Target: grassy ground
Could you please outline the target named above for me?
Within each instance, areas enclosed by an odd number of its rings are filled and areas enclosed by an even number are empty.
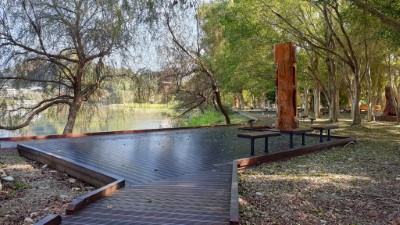
[[[246,171],[240,175],[240,210],[242,224],[400,224],[400,126],[390,123],[363,122],[362,126],[350,126],[350,121],[343,120],[339,124],[341,128],[335,131],[334,135],[353,136],[357,138],[357,144],[287,160],[263,165]],[[303,122],[300,126],[309,126],[309,122]],[[321,120],[316,123],[327,123]]]
[[[178,125],[181,126],[201,126],[218,125],[222,125],[226,124],[224,116],[220,113],[216,111],[207,111],[206,113],[202,114],[196,114],[196,115],[189,118],[181,118]],[[247,120],[246,118],[236,113],[235,113],[228,115],[230,116],[231,124],[246,124]]]

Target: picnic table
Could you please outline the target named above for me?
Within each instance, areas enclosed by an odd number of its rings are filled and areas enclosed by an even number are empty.
[[[323,142],[323,131],[326,130],[327,130],[327,141],[330,141],[331,134],[331,130],[339,128],[339,126],[337,125],[314,125],[310,127],[313,129],[321,131],[320,132],[320,142]]]
[[[251,141],[251,150],[250,154],[253,155],[254,155],[254,140],[258,138],[265,138],[265,148],[264,150],[267,154],[268,152],[268,138],[271,137],[278,136],[282,135],[278,132],[270,131],[263,131],[261,132],[242,133],[241,133],[237,135],[237,137],[242,138],[250,139]]]
[[[294,147],[293,140],[293,135],[302,135],[302,146],[305,146],[305,133],[313,131],[313,129],[309,128],[294,128],[296,129],[284,130],[278,130],[282,133],[285,133],[290,135],[290,148],[292,148]]]

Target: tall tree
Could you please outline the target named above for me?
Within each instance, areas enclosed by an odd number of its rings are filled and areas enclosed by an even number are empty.
[[[348,0],[353,3],[362,9],[370,13],[378,18],[385,24],[389,26],[394,29],[400,34],[400,6],[397,1],[387,0]]]
[[[301,15],[293,14],[294,10],[292,7],[290,12],[284,14],[279,11],[284,7],[288,7],[286,3],[285,6],[273,4],[269,1],[261,0],[266,9],[274,16],[279,19],[282,25],[277,25],[307,44],[307,46],[323,52],[327,55],[329,60],[337,60],[348,67],[350,72],[351,92],[352,105],[353,125],[357,125],[361,124],[361,120],[359,104],[361,99],[361,91],[362,83],[366,75],[367,70],[366,61],[363,60],[365,50],[365,46],[361,45],[350,35],[353,28],[352,23],[345,15],[351,11],[347,3],[337,0],[321,1],[299,2],[291,4],[297,9],[304,9],[303,12],[310,12],[307,20]],[[314,31],[322,25],[325,26],[331,44],[327,46],[323,33]],[[320,25],[315,22],[320,20],[324,21]],[[336,70],[337,63],[331,69]]]
[[[173,42],[174,43],[175,55],[181,62],[185,62],[186,69],[185,74],[197,77],[201,75],[207,78],[214,102],[218,110],[224,115],[226,124],[231,124],[228,112],[223,103],[221,91],[220,82],[216,73],[215,66],[210,58],[210,52],[208,47],[203,40],[204,37],[202,29],[202,22],[197,13],[196,18],[195,40],[194,43],[188,43],[188,39],[183,34],[179,32],[180,29],[176,20],[168,13],[166,20],[167,27]],[[195,4],[194,8],[198,13],[198,5]],[[198,105],[199,107],[202,103],[201,101]]]
[[[0,43],[1,65],[5,68],[15,68],[6,76],[2,76],[1,79],[14,80],[32,85],[39,85],[52,88],[47,95],[33,107],[23,107],[23,112],[20,117],[12,120],[7,124],[1,124],[0,129],[14,130],[27,126],[34,117],[51,107],[62,104],[70,107],[64,133],[72,133],[77,116],[85,101],[91,98],[106,81],[122,75],[116,72],[111,66],[112,56],[120,50],[126,50],[139,20],[140,7],[147,7],[142,4],[138,8],[124,0],[111,1],[103,0],[75,0],[71,1],[53,0],[43,0],[39,1],[27,0],[17,0],[15,1],[1,1],[0,6]],[[11,112],[3,115],[11,117],[15,114]],[[19,106],[16,110],[22,110]]]
[[[280,38],[275,29],[271,26],[267,26],[260,20],[262,12],[259,8],[254,0],[224,1],[208,5],[202,8],[203,17],[205,21],[203,28],[205,32],[205,41],[209,47],[210,51],[210,57],[214,65],[219,80],[223,89],[236,95],[242,104],[244,99],[244,92],[253,96],[254,103],[259,102],[265,102],[267,95],[274,92],[274,77],[273,46]]]

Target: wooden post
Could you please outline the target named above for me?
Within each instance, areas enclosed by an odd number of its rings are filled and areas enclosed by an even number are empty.
[[[288,42],[290,43],[275,44],[275,54],[276,76],[276,86],[278,110],[278,119],[277,123],[276,128],[280,130],[289,130],[294,129],[298,127],[297,108],[297,96],[296,63],[296,48],[295,44]]]

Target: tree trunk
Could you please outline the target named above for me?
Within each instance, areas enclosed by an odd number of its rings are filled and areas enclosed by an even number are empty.
[[[330,105],[329,112],[329,116],[330,122],[338,122],[339,112],[340,112],[339,95],[339,89],[335,87],[333,91]]]
[[[67,122],[64,129],[63,133],[66,134],[72,133],[76,120],[77,117],[79,112],[82,105],[82,103],[80,100],[75,100],[70,106],[69,108],[69,112]]]
[[[372,95],[373,95],[372,90],[373,90],[372,83],[372,79],[371,75],[370,68],[368,68],[367,75],[367,86],[369,91],[367,93],[367,102],[368,108],[367,115],[367,119],[369,122],[373,120],[373,112]]]
[[[358,77],[356,77],[354,81],[353,101],[353,103],[354,113],[352,125],[361,125],[361,120],[360,107],[359,102],[360,104],[361,90],[361,86],[358,81]]]
[[[239,97],[239,109],[244,109],[244,101],[243,90],[241,90],[238,97]]]
[[[223,115],[224,115],[225,119],[227,125],[231,124],[229,116],[227,111],[223,105],[221,100],[220,91],[219,93],[218,88],[215,88],[214,93],[216,102],[219,109]]]
[[[314,114],[315,118],[320,118],[321,116],[320,110],[320,106],[321,94],[320,87],[317,83],[314,90]]]
[[[304,93],[304,100],[303,98],[304,106],[304,115],[308,115],[309,113],[308,98],[308,88],[305,88]]]

